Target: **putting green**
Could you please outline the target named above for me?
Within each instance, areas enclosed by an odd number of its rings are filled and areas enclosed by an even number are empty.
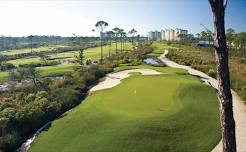
[[[49,128],[41,133],[34,142],[30,150],[32,152],[40,152],[44,151],[55,152],[146,152],[181,152],[209,152],[220,141],[220,131],[218,105],[214,89],[201,83],[197,78],[185,74],[183,70],[173,70],[170,68],[155,68],[155,69],[165,73],[161,75],[155,75],[143,76],[138,74],[134,74],[123,80],[121,84],[112,88],[94,92],[79,106],[62,118],[54,121]]]

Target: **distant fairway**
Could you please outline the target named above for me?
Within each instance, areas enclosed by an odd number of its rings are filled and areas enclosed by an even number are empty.
[[[50,66],[38,67],[37,69],[41,70],[41,75],[44,76],[50,76],[63,75],[72,71],[73,71],[73,67],[78,66],[75,64],[70,64],[68,65],[60,65]],[[62,53],[55,53],[55,52],[48,55],[49,56],[48,60],[69,59],[74,59],[75,55],[79,54],[78,50],[73,50],[75,51],[70,51]],[[25,64],[40,63],[43,61],[39,58],[41,57],[30,56],[32,57],[28,57],[12,60],[8,60],[7,63],[11,63],[16,66],[18,66],[21,64]],[[94,48],[89,48],[84,51],[85,60],[88,59],[92,59],[90,60],[96,61],[100,59],[100,47],[92,47]],[[13,50],[3,51],[1,53],[5,55],[12,55],[17,54],[26,53],[31,50],[27,49],[21,49],[17,50]],[[0,82],[8,80],[8,71],[3,71],[5,72],[0,71]],[[34,48],[34,51],[46,51],[48,50],[52,52],[52,50],[56,47],[52,46],[50,47],[44,47]],[[109,55],[110,45],[105,45],[107,46],[103,46],[103,56],[105,57]],[[128,43],[125,44],[125,49],[127,50],[131,50],[132,48],[132,44],[128,42]],[[112,43],[111,49],[111,53],[115,53],[115,43]],[[118,51],[120,51],[120,42],[118,45]],[[58,45],[57,47],[64,47],[66,46],[62,46]]]
[[[0,52],[4,55],[14,55],[26,53],[30,53],[31,52],[31,48],[24,48],[22,49],[18,49],[8,50],[2,51]],[[67,47],[69,46],[59,45],[55,45],[53,46],[45,46],[34,48],[32,50],[33,52],[37,52],[50,51],[54,51],[52,50],[58,47]]]
[[[53,122],[47,130],[42,132],[34,142],[33,146],[29,151],[34,152],[128,152],[210,152],[220,139],[220,131],[218,107],[216,95],[214,89],[201,83],[197,78],[188,75],[182,70],[167,68],[153,68],[164,73],[163,75],[159,75],[143,76],[135,73],[130,77],[123,80],[121,84],[113,88],[99,91],[93,93],[84,101],[85,103],[80,105],[67,115]]]
[[[154,41],[152,45],[154,49],[155,50],[147,55],[154,57],[157,57],[164,53],[164,50],[169,47],[168,46],[166,43],[160,42],[155,41],[155,43]]]

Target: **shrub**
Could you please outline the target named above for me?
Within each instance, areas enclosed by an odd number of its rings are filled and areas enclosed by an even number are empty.
[[[208,74],[210,77],[216,78],[216,74],[217,75],[215,70],[213,69],[209,69]]]

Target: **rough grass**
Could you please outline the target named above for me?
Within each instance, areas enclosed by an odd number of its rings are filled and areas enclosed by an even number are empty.
[[[151,76],[133,75],[128,78],[123,80],[121,84],[113,88],[99,91],[93,93],[79,106],[62,118],[54,121],[49,128],[42,132],[34,142],[33,147],[29,150],[32,152],[40,152],[44,151],[55,152],[128,152],[181,152],[209,152],[217,144],[220,139],[220,131],[218,105],[214,89],[203,84],[195,77],[188,75],[182,70],[167,68],[159,68],[155,67],[158,71],[162,71],[166,74]],[[142,68],[140,66],[135,68]]]

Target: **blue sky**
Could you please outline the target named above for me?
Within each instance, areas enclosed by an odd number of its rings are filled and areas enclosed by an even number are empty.
[[[117,26],[128,31],[132,28],[136,28],[140,35],[146,35],[149,30],[158,30],[168,28],[181,28],[189,30],[190,33],[197,33],[204,29],[200,26],[200,22],[210,29],[213,29],[211,9],[207,0],[69,0],[65,1],[59,0],[33,0],[17,1],[11,0],[9,1],[5,0],[0,2],[0,17],[1,21],[0,28],[0,35],[5,35],[18,36],[34,34],[43,35],[54,35],[71,36],[73,32],[78,35],[96,35],[98,34],[92,31],[97,20],[102,20],[107,21],[110,26],[106,29],[109,30]],[[226,12],[226,27],[233,27],[237,32],[246,31],[246,0],[229,0]]]

